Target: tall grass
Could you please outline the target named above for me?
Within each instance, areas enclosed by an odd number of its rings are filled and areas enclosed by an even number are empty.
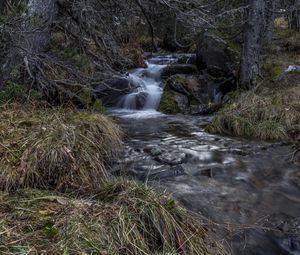
[[[79,112],[69,108],[65,109],[37,108],[29,105],[10,104],[0,106],[0,189],[5,190],[11,190],[20,187],[27,187],[46,188],[62,190],[73,189],[91,190],[99,186],[100,183],[107,179],[107,173],[105,167],[105,162],[114,157],[121,144],[120,137],[121,133],[118,127],[108,118],[98,114],[83,112]]]
[[[238,98],[223,108],[215,117],[212,123],[207,128],[208,132],[216,133],[262,139],[265,140],[295,140],[299,139],[300,133],[300,88],[298,84],[292,86],[280,87],[272,86],[274,87],[262,86],[247,92],[242,92]]]
[[[201,224],[176,202],[168,196],[154,192],[151,188],[131,182],[122,180],[114,180],[106,184],[97,192],[96,196],[83,199],[45,191],[31,190],[24,190],[16,195],[0,194],[0,213],[1,217],[0,224],[0,254],[98,254],[117,255],[184,254],[188,255],[225,254],[225,252],[218,243],[212,240]]]

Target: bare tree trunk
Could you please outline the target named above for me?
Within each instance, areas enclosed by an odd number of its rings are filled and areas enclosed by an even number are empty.
[[[250,3],[250,8],[248,11],[248,18],[246,24],[244,35],[244,39],[241,57],[240,76],[240,86],[245,89],[249,89],[256,85],[257,78],[260,72],[260,57],[263,41],[263,37],[265,17],[265,11],[266,5],[265,0],[251,0]]]
[[[300,30],[300,0],[295,0],[292,11],[291,18],[291,29],[296,30]]]
[[[264,36],[265,42],[263,42],[267,45],[268,45],[272,42],[274,30],[274,25],[276,8],[277,2],[279,0],[267,0],[266,6],[265,23],[266,21],[265,28],[265,38]]]

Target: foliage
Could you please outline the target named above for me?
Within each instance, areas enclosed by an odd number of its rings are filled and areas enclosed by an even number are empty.
[[[0,91],[0,104],[6,103],[9,102],[19,102],[21,103],[33,101],[40,101],[44,99],[42,93],[32,89],[28,89],[24,86],[19,85],[12,82],[7,82],[7,85],[1,90]]]

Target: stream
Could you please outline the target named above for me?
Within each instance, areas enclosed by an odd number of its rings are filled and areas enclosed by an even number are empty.
[[[292,149],[290,145],[282,143],[269,143],[209,134],[204,131],[206,125],[210,123],[212,116],[164,115],[155,110],[159,103],[163,88],[163,83],[160,78],[161,70],[168,64],[176,60],[175,56],[156,56],[148,60],[146,68],[140,68],[129,73],[129,77],[133,82],[141,84],[138,89],[121,100],[117,109],[113,109],[108,113],[118,120],[125,134],[124,151],[122,157],[114,166],[112,170],[114,174],[136,179],[146,182],[157,190],[169,192],[187,208],[201,215],[216,224],[214,231],[219,233],[218,237],[229,246],[232,254],[275,255],[279,254],[288,255],[300,255],[300,168],[291,163]],[[143,106],[137,111],[137,103],[143,98]]]

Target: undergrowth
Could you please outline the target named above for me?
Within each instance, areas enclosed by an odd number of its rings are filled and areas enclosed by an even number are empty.
[[[295,141],[300,139],[300,93],[299,74],[292,74],[287,76],[285,81],[278,84],[275,83],[263,84],[248,92],[241,92],[238,98],[224,107],[216,116],[211,124],[207,128],[208,132],[216,133],[268,140],[274,140]]]
[[[0,190],[10,190],[22,187],[33,187],[63,190],[73,188],[87,190],[93,189],[107,178],[107,173],[105,169],[105,163],[114,157],[121,143],[120,137],[121,133],[118,127],[108,118],[104,116],[90,112],[80,112],[70,108],[60,108],[38,107],[28,104],[23,105],[8,103],[0,106]]]
[[[203,255],[208,254],[226,254],[218,243],[210,239],[205,228],[173,199],[166,195],[154,192],[151,188],[128,181],[120,180],[113,180],[102,186],[94,195],[84,199],[71,195],[31,189],[21,190],[13,194],[0,193],[0,254],[101,254],[114,255],[185,254]]]

